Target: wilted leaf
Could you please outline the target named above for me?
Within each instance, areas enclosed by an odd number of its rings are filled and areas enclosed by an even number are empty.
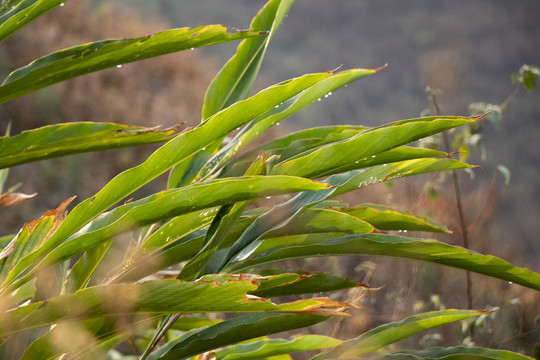
[[[36,196],[38,194],[36,193],[31,194],[15,193],[9,193],[0,196],[0,209],[6,207],[12,206],[18,204]]]

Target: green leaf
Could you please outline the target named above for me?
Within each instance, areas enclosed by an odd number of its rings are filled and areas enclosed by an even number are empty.
[[[267,47],[270,40],[281,23],[295,0],[271,0],[263,7],[253,19],[250,28],[253,30],[261,32],[260,36],[243,40],[238,47],[235,54],[220,71],[207,90],[202,111],[203,121],[216,113],[238,101],[244,100],[248,96],[257,75]]]
[[[165,191],[141,200],[124,205],[128,210],[120,218],[109,225],[90,232],[85,231],[60,245],[49,253],[42,262],[42,266],[48,266],[68,259],[76,255],[101,244],[109,240],[113,237],[136,227],[140,227],[199,209],[205,209],[213,206],[272,195],[325,188],[326,184],[318,183],[308,179],[285,176],[245,176],[241,178],[219,179],[184,188]],[[14,278],[10,276],[6,282]],[[204,218],[204,213],[199,215]]]
[[[377,357],[373,360],[411,360],[415,359],[436,360],[440,359],[449,360],[457,360],[461,359],[474,360],[533,360],[533,358],[514,352],[503,350],[498,350],[476,347],[449,347],[445,348],[441,347],[436,347],[423,350],[415,351],[402,351]]]
[[[326,273],[311,273],[303,271],[298,271],[292,272],[279,269],[265,269],[257,273],[264,276],[273,276],[272,281],[268,282],[262,281],[257,290],[250,293],[253,295],[264,297],[272,297],[319,293],[352,288],[357,287],[361,285],[353,281],[345,279],[335,275]],[[284,281],[277,282],[273,280],[279,280],[278,274],[284,275]]]
[[[540,291],[540,275],[525,268],[516,267],[501,259],[490,255],[482,255],[460,247],[454,246],[430,239],[417,239],[391,235],[375,234],[362,234],[335,238],[313,244],[284,247],[259,253],[252,259],[234,266],[235,271],[274,262],[300,258],[339,255],[373,255],[391,257],[397,257],[415,260],[425,261],[474,272],[525,286]],[[271,238],[262,242],[272,242]],[[271,244],[267,244],[266,249],[271,248]]]
[[[310,74],[269,87],[248,99],[237,103],[218,113],[203,124],[192,130],[183,133],[168,142],[152,154],[145,162],[138,166],[125,171],[114,178],[95,195],[76,206],[57,230],[46,243],[35,252],[30,254],[19,262],[13,272],[17,276],[23,277],[30,272],[39,260],[52,249],[56,247],[77,230],[101,213],[147,183],[179,163],[187,159],[200,150],[234,130],[239,126],[274,107],[281,102],[331,75],[331,73]]]
[[[373,167],[367,170],[357,170],[342,174],[334,175],[324,180],[329,184],[330,188],[318,191],[303,192],[286,202],[278,205],[256,219],[241,235],[229,251],[225,261],[229,262],[234,259],[245,259],[258,247],[261,242],[256,240],[265,232],[285,221],[303,209],[317,204],[332,197],[349,192],[356,189],[406,176],[437,171],[470,167],[472,166],[450,159],[417,159]],[[216,262],[216,273],[223,265]]]
[[[289,116],[312,103],[321,97],[341,87],[358,80],[368,75],[374,74],[379,69],[352,69],[334,74],[326,79],[308,88],[304,91],[278,105],[266,113],[256,118],[251,122],[233,139],[220,150],[209,162],[203,170],[203,174],[208,174],[220,166],[248,144],[257,139],[260,135],[283,119]]]
[[[4,2],[0,8],[0,42],[4,40],[8,37],[28,24],[40,16],[63,3],[63,0],[9,0]]]
[[[400,211],[394,208],[373,204],[363,204],[353,208],[348,208],[337,210],[368,222],[380,230],[397,230],[420,231],[426,231],[442,233],[446,233],[450,232],[445,226],[425,217],[420,217],[408,212]]]
[[[334,171],[349,164],[353,161],[357,161],[375,156],[380,153],[442,131],[462,125],[475,122],[476,118],[449,117],[432,117],[400,121],[380,127],[367,130],[352,138],[324,146],[306,155],[299,155],[274,166],[272,174],[292,174],[305,177],[317,177]]]
[[[40,160],[72,154],[149,144],[169,141],[176,128],[159,131],[142,127],[121,125],[110,123],[100,123],[82,122],[80,123],[68,123],[46,126],[36,129],[25,131],[18,135],[10,137],[6,136],[0,138],[0,169]]]
[[[265,357],[298,352],[324,349],[338,346],[343,341],[329,337],[318,335],[306,335],[297,337],[292,340],[278,339],[266,339],[255,341],[245,344],[239,344],[216,351],[216,357],[222,360],[237,360],[260,359]]]
[[[175,280],[156,280],[133,284],[117,284],[87,288],[68,295],[60,295],[47,300],[29,304],[0,314],[0,336],[5,336],[27,330],[66,321],[121,316],[127,321],[136,314],[193,313],[220,312],[259,312],[266,311],[303,313],[328,316],[342,314],[334,309],[345,305],[326,299],[310,299],[276,305],[267,300],[260,298],[253,299],[246,296],[248,292],[255,290],[257,286],[254,281],[242,280],[219,283],[215,281],[209,282],[182,282]]]
[[[227,28],[221,25],[209,25],[195,28],[183,28],[167,30],[151,35],[128,39],[109,39],[69,48],[53,53],[32,62],[24,67],[14,71],[5,79],[0,87],[0,104],[50,85],[99,70],[149,58],[192,48],[212,45],[259,35],[257,32],[245,31],[232,34],[227,33]]]
[[[43,216],[36,220],[26,223],[15,237],[5,246],[0,254],[0,282],[8,277],[13,268],[21,259],[44,243],[64,219],[65,215],[64,211],[68,205],[74,198],[70,198],[62,203],[57,209],[47,211]]]
[[[248,167],[261,151],[275,155],[279,155],[281,162],[295,155],[322,145],[352,137],[365,130],[367,127],[359,126],[344,126],[316,127],[296,132],[270,142],[263,144],[232,159],[222,170],[221,175],[225,177],[241,174]]]
[[[332,232],[355,233],[370,233],[374,231],[373,226],[359,217],[342,212],[328,209],[307,209],[293,216],[285,225],[269,231],[264,234],[263,238],[277,237],[281,236],[290,235],[310,233],[325,233]]]
[[[426,313],[410,317],[398,322],[386,324],[369,331],[356,338],[346,341],[328,353],[318,355],[312,358],[313,360],[332,359],[341,359],[356,358],[362,355],[376,350],[400,340],[430,329],[458,321],[481,315],[485,313],[484,311],[468,310],[445,310]]]
[[[151,355],[148,359],[173,360],[183,359],[211,350],[224,346],[255,338],[280,332],[309,326],[324,321],[328,317],[299,314],[278,314],[265,312],[242,316],[230,319],[197,332],[187,337],[182,337],[177,340],[171,341],[166,345]]]

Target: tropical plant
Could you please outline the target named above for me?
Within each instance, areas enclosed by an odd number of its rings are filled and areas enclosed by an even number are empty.
[[[487,314],[477,310],[444,310],[421,314],[375,328],[348,341],[310,334],[292,339],[268,338],[272,334],[302,328],[345,314],[359,299],[342,303],[316,294],[346,289],[370,290],[366,286],[331,274],[268,267],[284,260],[343,255],[378,255],[425,261],[479,273],[540,290],[540,275],[500,259],[434,240],[407,237],[398,231],[448,232],[446,227],[434,221],[385,206],[362,204],[351,207],[333,198],[361,188],[402,177],[445,170],[464,169],[475,167],[446,157],[444,152],[407,146],[411,141],[477,121],[478,117],[437,116],[397,121],[380,127],[334,126],[306,129],[263,144],[254,142],[266,131],[295,112],[346,85],[381,69],[335,70],[305,75],[276,84],[249,96],[269,42],[292,5],[293,0],[270,0],[253,19],[250,31],[229,32],[221,25],[175,29],[133,39],[111,39],[77,46],[52,53],[12,72],[0,86],[0,102],[6,102],[52,84],[94,71],[177,51],[242,39],[235,54],[216,76],[206,94],[200,125],[179,133],[104,123],[64,123],[30,130],[0,139],[0,163],[3,185],[9,167],[59,156],[152,143],[164,143],[141,164],[117,175],[95,195],[79,203],[67,214],[70,198],[38,219],[25,224],[17,234],[0,237],[0,331],[2,359],[100,358],[181,359],[191,357],[229,359],[286,359],[296,351],[333,349],[314,358],[358,358],[377,350],[377,358],[441,358],[471,355],[481,359],[529,359],[524,355],[480,348],[433,348],[418,352],[383,353],[380,349],[398,340],[445,324]],[[0,39],[5,39],[44,13],[64,3],[56,0],[5,0],[0,9]],[[169,171],[168,188],[144,198],[125,200],[139,188]],[[1,196],[3,205],[13,205],[29,197],[9,191]],[[134,356],[120,355],[121,346],[130,346]],[[315,294],[295,301],[290,296]],[[249,144],[255,144],[249,151],[241,152]]]

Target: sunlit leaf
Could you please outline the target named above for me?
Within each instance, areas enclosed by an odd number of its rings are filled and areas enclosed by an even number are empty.
[[[447,117],[430,117],[400,121],[376,128],[367,130],[352,138],[324,146],[306,155],[301,154],[274,166],[272,173],[277,174],[293,174],[306,177],[317,177],[347,165],[354,161],[358,161],[375,156],[380,153],[442,131],[462,125],[475,122],[476,118]]]
[[[445,310],[421,314],[410,317],[398,322],[389,323],[378,327],[363,334],[356,338],[346,341],[328,353],[321,354],[312,358],[313,360],[332,359],[341,359],[356,358],[364,354],[371,352],[400,340],[430,329],[444,325],[484,314],[486,312],[473,310]]]
[[[329,337],[318,335],[306,335],[297,337],[292,340],[278,339],[265,339],[232,346],[217,351],[216,356],[223,360],[239,360],[258,359],[283,354],[289,354],[297,352],[319,350],[338,346],[343,341]]]
[[[0,168],[11,167],[30,162],[72,154],[134,146],[169,141],[177,128],[166,129],[162,131],[135,126],[128,126],[110,123],[100,123],[82,122],[80,123],[66,123],[46,126],[39,128],[22,132],[21,134],[9,137],[5,136],[0,138]]]
[[[525,268],[516,267],[501,259],[490,255],[483,255],[460,247],[429,239],[418,239],[391,235],[377,234],[361,234],[329,239],[309,244],[276,248],[255,254],[253,259],[238,264],[233,267],[236,271],[279,261],[301,258],[340,255],[372,255],[403,258],[430,262],[474,272],[525,286],[533,289],[540,290],[540,275]],[[271,238],[262,242],[272,242]],[[270,243],[266,245],[266,249],[271,247]]]
[[[110,285],[87,288],[68,295],[62,295],[43,301],[29,304],[0,314],[0,336],[5,336],[29,329],[71,320],[91,319],[93,318],[123,316],[127,322],[132,315],[141,314],[228,312],[253,312],[270,311],[299,313],[328,316],[341,314],[337,309],[347,305],[326,299],[310,299],[277,305],[259,297],[251,298],[245,294],[258,288],[254,281],[245,280],[231,281],[219,284],[215,282],[182,282],[175,280],[156,280],[135,284],[126,284]]]
[[[8,0],[3,2],[0,8],[0,41],[2,41],[34,20],[45,13],[65,2],[64,0]]]
[[[128,63],[192,48],[212,45],[253,36],[259,36],[258,32],[244,31],[229,34],[223,25],[209,25],[195,28],[183,28],[168,30],[151,35],[128,39],[109,39],[77,46],[61,50],[36,60],[25,66],[12,72],[3,82],[0,88],[0,104],[50,85],[69,79],[96,71]]]
[[[505,350],[497,350],[475,347],[450,347],[446,348],[442,347],[437,347],[414,351],[402,351],[374,358],[374,360],[412,360],[417,359],[434,360],[443,359],[448,360],[452,359],[491,360],[533,360],[533,358],[517,353]]]
[[[449,232],[448,228],[428,218],[420,217],[409,212],[400,211],[394,208],[373,204],[364,204],[351,208],[346,208],[342,210],[338,210],[366,221],[381,230],[397,230],[420,231],[425,231],[445,233]]]

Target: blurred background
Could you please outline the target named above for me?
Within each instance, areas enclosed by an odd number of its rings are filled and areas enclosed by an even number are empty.
[[[376,68],[388,63],[385,69],[346,88],[300,112],[269,133],[269,139],[302,128],[332,124],[380,125],[398,120],[436,113],[425,87],[436,89],[436,99],[444,115],[469,115],[469,104],[480,102],[501,105],[511,96],[500,125],[489,124],[480,131],[481,149],[470,154],[469,162],[483,166],[471,175],[464,172],[459,175],[471,249],[503,257],[516,265],[540,272],[540,237],[536,228],[540,214],[540,85],[529,92],[522,89],[517,93],[510,77],[524,64],[540,65],[540,0],[477,0],[465,2],[446,0],[384,1],[366,0],[298,0],[270,45],[254,92],[274,83],[306,73],[353,67]],[[13,133],[48,124],[73,121],[103,121],[146,126],[172,126],[180,122],[197,125],[205,90],[217,71],[233,53],[237,44],[224,44],[131,64],[75,79],[0,106],[0,130],[3,134],[11,120]],[[238,29],[248,28],[250,20],[266,1],[260,0],[206,0],[192,1],[96,0],[67,2],[3,43],[0,49],[0,76],[5,77],[9,72],[57,49],[104,38],[140,36],[172,27],[196,26],[217,23]],[[464,273],[448,269],[398,260],[348,258],[326,263],[325,267],[357,281],[368,281],[374,287],[385,286],[365,302],[370,311],[361,313],[342,325],[338,323],[330,330],[338,336],[351,337],[381,321],[396,320],[415,311],[464,306]],[[27,221],[32,220],[74,194],[81,201],[92,195],[117,173],[142,161],[155,146],[73,156],[20,166],[10,171],[9,186],[21,182],[20,192],[39,192],[37,198],[3,211],[0,224],[2,235],[17,231]],[[540,323],[540,299],[538,294],[510,284],[473,275],[473,303],[477,309],[498,305],[502,311],[480,324],[474,340],[481,344],[528,352],[538,335],[535,319]],[[462,244],[452,181],[440,176],[397,181],[393,186],[379,185],[342,200],[349,202],[377,202],[431,217],[451,227],[455,234],[441,238],[449,243]],[[437,344],[458,337],[459,328],[435,332],[410,341]],[[512,174],[508,185],[495,168],[504,164]],[[145,193],[164,188],[164,179],[158,179]],[[320,265],[305,264],[318,271]]]

